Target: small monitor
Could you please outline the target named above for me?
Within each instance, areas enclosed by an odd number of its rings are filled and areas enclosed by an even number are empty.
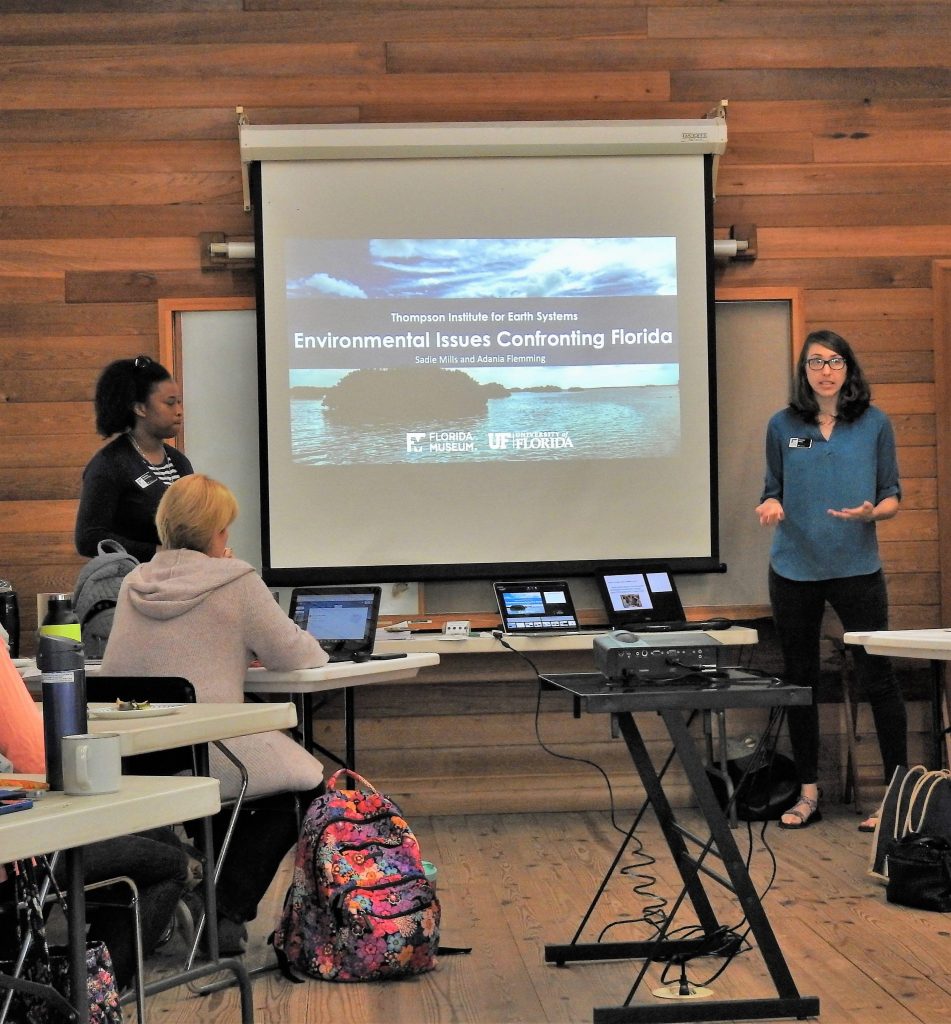
[[[518,581],[514,582],[496,582],[494,586],[503,632],[514,635],[547,635],[578,631],[579,626],[567,581]]]
[[[355,654],[371,653],[374,643],[381,598],[381,588],[377,586],[298,587],[292,591],[289,614],[298,626],[315,637],[333,661],[352,660]]]
[[[638,626],[684,623],[685,612],[673,577],[667,564],[658,562],[641,562],[626,567],[599,570],[596,577],[612,628],[636,630]]]

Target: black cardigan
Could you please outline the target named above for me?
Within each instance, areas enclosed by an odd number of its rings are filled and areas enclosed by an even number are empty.
[[[131,554],[141,561],[150,561],[159,543],[155,522],[155,514],[160,501],[167,488],[153,473],[149,473],[145,461],[133,447],[128,435],[121,434],[95,454],[84,470],[81,495],[75,530],[75,544],[80,555],[95,558],[99,541],[108,538],[116,540]],[[180,477],[192,474],[193,470],[190,461],[174,447],[165,444],[165,450]]]

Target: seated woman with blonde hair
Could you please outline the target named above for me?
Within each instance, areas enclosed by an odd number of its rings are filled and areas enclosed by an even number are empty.
[[[151,561],[140,565],[124,579],[101,669],[101,675],[183,676],[194,685],[199,702],[244,702],[244,680],[250,662],[256,658],[269,670],[288,670],[323,666],[329,658],[319,644],[284,613],[252,565],[231,556],[227,534],[239,511],[235,497],[225,485],[200,474],[183,477],[168,488],[157,509],[156,524],[162,546]],[[241,815],[218,884],[220,935],[225,952],[240,952],[246,941],[245,921],[251,920],[279,865],[297,839],[296,797],[307,805],[323,782],[323,765],[285,733],[276,731],[227,740],[228,747],[245,765],[249,774],[248,797],[259,797]],[[211,771],[220,780],[223,800],[236,795],[241,781],[234,766],[212,747]],[[221,811],[217,824],[222,832],[230,811]]]

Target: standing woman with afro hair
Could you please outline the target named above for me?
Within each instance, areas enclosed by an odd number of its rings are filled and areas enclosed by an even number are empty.
[[[114,539],[140,561],[151,561],[159,543],[154,517],[162,496],[171,484],[194,471],[186,456],[164,441],[177,435],[182,423],[182,397],[180,388],[165,368],[146,355],[112,362],[103,370],[97,382],[95,394],[96,429],[105,438],[117,436],[96,453],[85,468],[75,531],[75,545],[80,555],[94,558],[100,540]]]

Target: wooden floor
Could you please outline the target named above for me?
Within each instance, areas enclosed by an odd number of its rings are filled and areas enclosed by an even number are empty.
[[[558,968],[543,963],[543,945],[569,941],[621,838],[604,812],[559,814],[536,813],[423,818],[413,822],[426,858],[436,863],[443,914],[442,941],[447,945],[472,945],[471,955],[442,958],[436,972],[404,982],[349,985],[312,981],[294,986],[272,972],[254,979],[255,1021],[294,1024],[578,1024],[592,1021],[592,1008],[623,1004],[640,965],[636,962],[595,963]],[[773,871],[769,849],[776,855],[776,876],[764,904],[801,995],[819,996],[823,1024],[946,1024],[951,1018],[951,945],[948,917],[895,907],[885,901],[883,889],[864,875],[871,837],[856,832],[857,817],[850,808],[832,806],[822,822],[798,833],[769,826],[763,842],[758,824],[750,837],[745,823],[734,833],[743,854],[752,841],[751,875],[761,893]],[[616,875],[599,905],[595,926],[641,915],[650,899],[633,891],[645,875],[656,878],[646,889],[671,900],[678,895],[669,856],[650,814],[638,832],[644,855],[624,858],[631,871]],[[241,1019],[235,989],[196,997],[182,989],[149,1000],[150,1024],[226,1023]],[[757,951],[743,952],[710,986],[718,1000],[776,995]],[[287,884],[289,858],[253,928],[248,966],[270,961],[265,941]],[[742,928],[742,916],[726,894],[710,886],[721,924]],[[653,965],[633,1001],[659,1005],[651,990],[661,986],[663,965]],[[707,958],[689,964],[689,979],[699,985],[711,978],[723,961]],[[615,940],[649,938],[650,926],[638,923],[612,929],[606,937]],[[172,963],[175,942],[151,959],[151,969],[158,974]],[[675,918],[674,927],[696,923],[686,905]],[[645,866],[652,853],[658,863]]]

